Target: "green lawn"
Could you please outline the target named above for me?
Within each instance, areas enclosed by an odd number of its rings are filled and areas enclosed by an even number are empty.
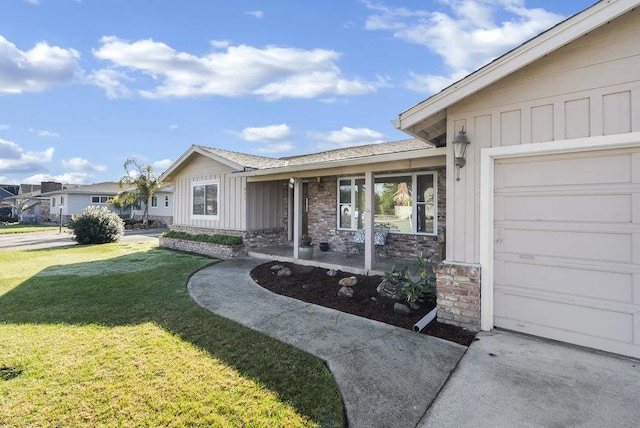
[[[331,374],[319,360],[294,348],[208,312],[192,302],[184,286],[191,274],[212,260],[164,250],[148,244],[127,244],[121,243],[48,250],[0,252],[0,426],[243,426],[343,426],[344,420],[340,394]]]
[[[6,234],[23,233],[48,231],[59,230],[59,226],[44,225],[34,224],[27,224],[13,223],[6,225],[0,224],[0,234]],[[66,227],[63,227],[63,231],[67,231]]]

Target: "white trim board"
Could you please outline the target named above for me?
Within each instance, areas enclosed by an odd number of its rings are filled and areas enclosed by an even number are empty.
[[[490,148],[482,149],[480,153],[480,242],[481,288],[481,329],[487,331],[493,329],[493,277],[494,229],[494,174],[495,160],[500,159],[551,154],[572,153],[591,151],[640,147],[640,132],[574,139],[522,145]]]

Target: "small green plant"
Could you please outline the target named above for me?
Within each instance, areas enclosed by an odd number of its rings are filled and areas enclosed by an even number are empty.
[[[304,234],[306,235],[302,235],[300,239],[300,244],[298,245],[305,247],[311,246],[312,238],[308,235]]]
[[[113,242],[117,242],[124,234],[124,223],[120,217],[106,207],[90,206],[83,210],[82,215],[74,215],[69,223],[69,227],[75,234],[74,240],[82,244],[100,244]]]
[[[414,281],[409,277],[404,289],[407,297],[407,301],[410,303],[424,300],[425,295],[432,294],[434,289],[432,282],[428,275],[428,267],[422,252],[419,252],[414,266],[418,267],[418,277],[417,281]]]
[[[243,241],[242,237],[229,235],[216,234],[212,235],[202,234],[190,234],[186,232],[174,231],[169,231],[162,234],[163,237],[187,240],[201,242],[208,242],[228,246],[241,245]]]

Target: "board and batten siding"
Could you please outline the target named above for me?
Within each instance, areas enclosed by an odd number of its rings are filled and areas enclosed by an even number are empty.
[[[283,202],[284,194],[283,181],[272,181],[270,182],[257,182],[247,183],[247,190],[246,194],[247,202],[247,230],[271,229],[276,228],[283,227]]]
[[[635,132],[640,131],[640,10],[636,9],[612,21],[452,106],[447,111],[447,135],[450,142],[464,125],[471,142],[466,157],[466,165],[460,172],[461,180],[456,183],[453,156],[448,156],[447,167],[448,207],[451,214],[447,216],[447,260],[468,263],[480,263],[479,239],[480,151],[485,148]]]
[[[174,225],[204,228],[235,230],[246,230],[246,205],[245,194],[246,178],[233,174],[233,169],[223,164],[203,156],[198,155],[175,176],[174,209]],[[192,209],[192,186],[200,182],[205,182],[219,179],[219,220],[194,219],[191,215]]]

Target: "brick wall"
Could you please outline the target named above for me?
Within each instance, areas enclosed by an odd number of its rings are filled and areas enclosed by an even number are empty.
[[[214,258],[223,259],[229,259],[245,254],[243,245],[230,246],[216,244],[214,243],[193,241],[164,237],[160,237],[159,242],[160,247],[181,251],[203,255]]]
[[[466,328],[477,332],[480,328],[480,267],[476,265],[465,265],[446,262],[440,264],[435,268],[436,276],[436,291],[438,314],[438,321]]]
[[[319,184],[315,179],[308,182],[309,207],[309,234],[313,237],[314,243],[328,242],[332,250],[346,252],[346,244],[353,239],[354,231],[345,231],[337,230],[337,176],[328,176],[322,177]],[[426,259],[434,266],[441,262],[445,258],[446,236],[446,167],[436,169],[438,177],[437,190],[438,198],[437,202],[438,232],[437,236],[432,236],[405,234],[389,234],[388,249],[390,257],[410,260],[414,260],[418,252],[422,252]]]
[[[272,229],[252,230],[246,232],[243,239],[247,249],[262,248],[273,246],[284,246],[289,245],[288,236],[286,228],[274,228]]]

